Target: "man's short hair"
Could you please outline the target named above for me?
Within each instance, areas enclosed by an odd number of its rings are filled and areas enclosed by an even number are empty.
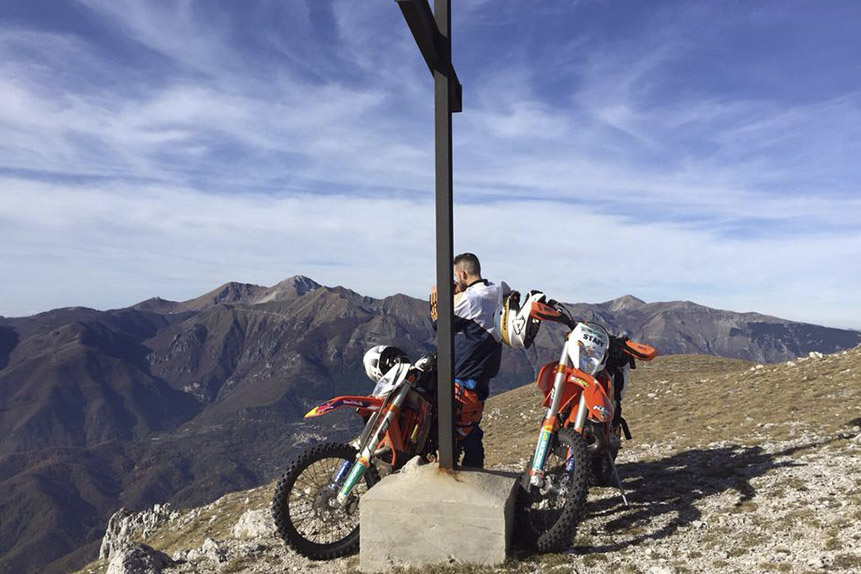
[[[467,274],[480,277],[481,275],[481,268],[479,260],[476,255],[469,253],[464,253],[457,255],[454,259],[454,266],[460,265],[467,273]]]

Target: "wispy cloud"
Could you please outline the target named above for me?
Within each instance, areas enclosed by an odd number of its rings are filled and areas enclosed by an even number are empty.
[[[156,294],[173,299],[189,298],[230,278],[267,285],[295,273],[304,273],[328,285],[341,284],[377,297],[400,291],[422,297],[433,282],[433,205],[429,199],[362,198],[315,194],[287,196],[244,194],[216,196],[192,189],[138,187],[132,195],[123,188],[45,185],[5,179],[0,220],[4,230],[0,255],[11,280],[2,286],[4,302],[12,312],[33,312],[27,293],[44,291],[47,285],[62,285],[50,298],[53,305],[123,306]],[[845,237],[836,246],[830,237],[790,241],[740,237],[729,241],[708,230],[650,222],[633,223],[583,208],[571,219],[565,204],[521,200],[464,205],[456,212],[457,250],[472,250],[479,244],[488,275],[522,289],[540,288],[570,301],[599,301],[630,292],[648,299],[690,299],[711,305],[766,312],[807,320],[820,316],[841,320],[819,302],[842,291],[833,281],[835,273],[848,283],[861,280],[861,272],[843,264],[861,249],[861,232]]]

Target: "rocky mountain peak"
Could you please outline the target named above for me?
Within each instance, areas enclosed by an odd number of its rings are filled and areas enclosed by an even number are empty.
[[[322,286],[309,277],[298,275],[288,278],[277,285],[284,286],[288,285],[295,289],[297,295],[301,296]]]
[[[251,302],[261,295],[267,288],[256,285],[236,282],[228,282],[213,290],[197,298],[182,303],[183,310],[202,310],[206,308],[218,305],[236,303],[246,303]]]
[[[648,303],[632,295],[628,294],[612,300],[605,303],[611,311],[617,312],[618,311],[629,310],[644,306]]]
[[[181,303],[164,299],[160,297],[153,297],[131,306],[131,308],[135,310],[167,314],[173,312]]]
[[[297,275],[288,278],[265,290],[253,303],[265,303],[275,301],[282,301],[291,299],[305,295],[322,287],[321,285],[306,276]]]
[[[212,304],[218,304],[236,302],[240,302],[246,298],[254,295],[262,288],[259,286],[245,283],[233,282],[229,282],[209,294],[212,298]]]

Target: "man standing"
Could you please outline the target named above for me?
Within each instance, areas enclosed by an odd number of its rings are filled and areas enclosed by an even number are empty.
[[[454,373],[455,423],[459,449],[463,451],[462,466],[482,468],[484,463],[483,432],[479,426],[482,416],[485,401],[488,397],[490,379],[497,375],[500,366],[502,349],[501,336],[495,324],[495,316],[502,303],[502,288],[481,277],[481,267],[478,259],[473,253],[463,253],[454,258],[455,293],[454,298]],[[435,287],[431,295],[431,318],[435,322],[437,318]]]

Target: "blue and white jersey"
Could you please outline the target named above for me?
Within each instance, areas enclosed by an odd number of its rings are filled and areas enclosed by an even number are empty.
[[[499,372],[502,350],[501,335],[495,321],[495,317],[502,304],[503,299],[502,288],[484,279],[471,284],[465,291],[454,295],[454,338],[455,356],[454,375],[456,379],[478,381],[480,388],[475,389],[483,400],[488,394],[487,382]]]

